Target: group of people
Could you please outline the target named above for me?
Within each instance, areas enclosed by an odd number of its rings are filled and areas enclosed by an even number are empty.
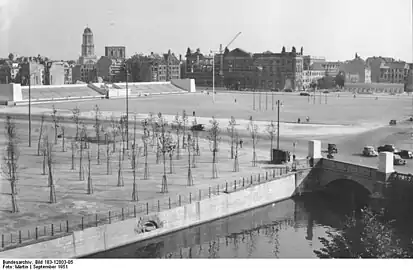
[[[308,116],[306,116],[306,122],[309,123],[310,121],[310,117]],[[300,123],[301,123],[301,118],[298,118],[297,122]]]

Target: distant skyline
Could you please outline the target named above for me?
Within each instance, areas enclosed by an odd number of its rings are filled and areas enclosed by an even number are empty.
[[[114,1],[102,0],[0,0],[0,57],[6,57],[11,52],[26,56],[43,55],[53,59],[75,60],[80,56],[83,29],[88,25],[94,33],[95,51],[98,57],[104,55],[104,47],[112,45],[126,46],[127,57],[137,53],[164,53],[169,49],[176,54],[184,56],[188,47],[194,50],[200,48],[203,53],[218,49],[220,44],[226,45],[238,32],[243,32],[229,49],[240,48],[251,53],[267,51],[280,52],[283,45],[289,52],[294,45],[298,51],[303,45],[305,54],[324,56],[331,61],[353,59],[356,52],[363,58],[371,56],[386,56],[411,62],[413,57],[412,35],[412,0],[348,0],[344,1],[332,0],[258,0],[254,1],[240,0],[173,0],[154,0],[148,1],[118,0]]]

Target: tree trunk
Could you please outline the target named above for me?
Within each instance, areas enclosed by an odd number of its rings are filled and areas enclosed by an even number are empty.
[[[218,178],[218,176],[216,164],[216,151],[214,148],[213,153],[212,168],[212,177],[213,179]]]
[[[171,152],[169,156],[170,160],[170,174],[173,174],[173,153]]]
[[[177,160],[181,159],[180,158],[180,134],[177,129]]]
[[[83,163],[82,165],[83,161],[83,142],[81,142],[80,145],[80,151],[79,168],[79,181],[83,181],[84,180],[83,173]]]
[[[43,121],[42,119],[40,130],[39,138],[38,140],[38,144],[37,155],[40,156],[41,140],[42,140],[43,132]]]
[[[119,187],[123,187],[124,185],[123,177],[122,172],[122,155],[121,157],[122,152],[120,148],[119,150],[119,156],[118,173],[118,181],[117,186]]]
[[[72,162],[71,166],[71,170],[75,170],[75,160],[74,162],[75,158],[75,144],[76,143],[72,142],[72,153],[71,158]]]
[[[17,202],[17,195],[15,182],[17,181],[14,179],[13,179],[10,181],[11,187],[11,197],[12,213],[18,213],[19,211],[18,205]]]
[[[144,180],[147,180],[149,177],[148,159],[148,146],[146,141],[144,144],[145,161],[144,172]]]
[[[43,164],[42,169],[43,167],[42,174],[42,175],[46,175],[46,152],[47,151],[43,150]]]
[[[100,137],[98,133],[97,138],[97,163],[99,166],[100,162],[100,140],[99,136]]]
[[[65,152],[65,132],[63,128],[62,131],[62,152]]]

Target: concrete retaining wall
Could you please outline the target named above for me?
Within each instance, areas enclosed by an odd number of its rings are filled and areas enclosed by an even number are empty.
[[[22,88],[20,84],[0,84],[0,103],[5,104],[9,102],[17,102],[22,100]]]
[[[81,257],[133,243],[173,232],[252,209],[274,202],[290,198],[295,193],[297,182],[295,174],[291,174],[273,181],[268,182],[229,194],[224,194],[165,211],[157,213],[152,213],[142,218],[146,220],[156,220],[160,228],[150,232],[142,233],[138,231],[138,218],[86,229],[83,231],[76,232],[69,236],[6,251],[0,253],[0,257],[5,258],[58,258]]]
[[[195,80],[193,79],[174,79],[170,82],[175,86],[182,89],[192,93],[195,93],[196,91]]]

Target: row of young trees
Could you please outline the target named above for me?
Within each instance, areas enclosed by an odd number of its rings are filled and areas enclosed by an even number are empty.
[[[97,148],[96,161],[99,166],[102,161],[101,145],[106,146],[105,152],[106,164],[106,174],[111,174],[111,164],[113,154],[118,153],[117,180],[117,186],[124,187],[123,174],[123,163],[126,153],[130,163],[133,177],[132,196],[133,201],[138,201],[138,193],[137,182],[140,157],[144,157],[143,180],[149,179],[149,168],[148,159],[150,146],[155,153],[157,165],[161,162],[162,157],[163,169],[161,192],[168,193],[167,168],[167,157],[169,161],[169,174],[174,173],[173,158],[176,152],[176,159],[181,159],[181,150],[187,151],[188,157],[188,164],[187,185],[193,185],[192,169],[196,167],[196,157],[201,155],[199,144],[199,131],[190,128],[187,115],[185,111],[175,116],[173,121],[169,124],[161,112],[156,115],[151,113],[142,122],[143,132],[140,145],[137,136],[137,119],[135,114],[133,122],[133,138],[130,150],[126,143],[126,117],[122,116],[117,120],[113,115],[106,125],[100,109],[97,105],[93,108],[94,114],[93,129],[95,137],[90,136],[86,124],[80,117],[80,111],[78,107],[73,109],[71,119],[75,126],[75,135],[71,138],[71,170],[76,170],[76,159],[78,159],[78,181],[87,181],[87,194],[93,194],[93,187],[91,173],[92,156],[90,143],[95,143]],[[37,149],[37,155],[42,157],[42,174],[48,176],[48,185],[50,189],[49,203],[56,203],[55,182],[53,172],[55,147],[58,143],[58,139],[62,140],[61,152],[65,152],[67,148],[65,144],[66,138],[66,130],[62,118],[58,116],[57,109],[53,106],[51,115],[52,123],[48,128],[45,123],[46,115],[41,116]],[[6,129],[7,145],[3,165],[3,172],[11,183],[12,212],[18,212],[16,187],[18,164],[18,143],[16,127],[9,116],[6,120]],[[211,126],[208,132],[207,137],[212,155],[212,178],[218,178],[218,171],[217,167],[221,130],[218,121],[213,117],[210,122]],[[235,118],[231,117],[227,128],[230,135],[231,153],[231,159],[234,159],[233,172],[239,172],[238,152],[242,144],[238,131]],[[253,166],[257,165],[256,147],[258,142],[258,127],[251,118],[248,128],[251,134],[253,153]],[[272,122],[268,130],[272,143],[274,135],[274,126]],[[53,143],[50,142],[49,133],[54,135]],[[191,125],[198,125],[195,117]],[[118,141],[120,145],[117,150]]]

